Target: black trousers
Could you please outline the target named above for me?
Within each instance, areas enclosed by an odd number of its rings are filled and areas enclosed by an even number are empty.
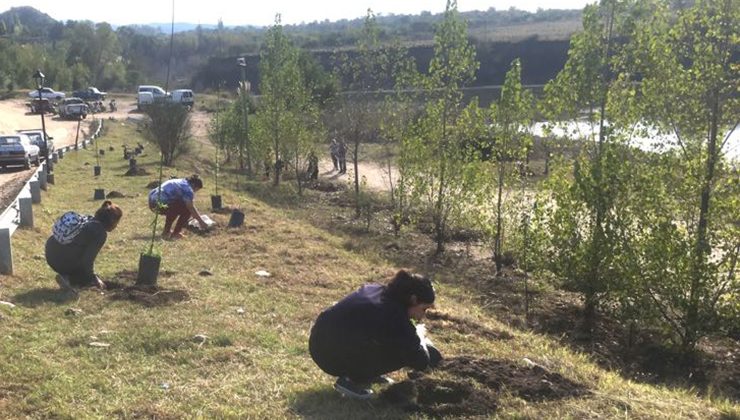
[[[312,332],[309,341],[309,351],[314,362],[325,372],[330,375],[340,377],[347,377],[354,382],[364,384],[369,383],[373,378],[405,367],[405,361],[401,360],[396,349],[370,342],[349,344],[340,344],[335,341],[318,333]],[[430,357],[430,366],[434,367],[441,361],[442,357],[438,350],[431,346],[427,346]]]

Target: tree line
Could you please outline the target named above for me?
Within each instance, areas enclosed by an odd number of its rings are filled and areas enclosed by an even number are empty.
[[[115,28],[108,24],[80,20],[60,22],[30,7],[20,7],[0,14],[0,88],[9,91],[33,87],[30,74],[42,67],[51,87],[61,90],[75,90],[91,85],[110,91],[130,91],[140,84],[155,84],[215,91],[221,83],[234,90],[240,80],[240,69],[235,65],[236,57],[248,57],[247,78],[259,92],[259,52],[269,29],[260,27],[225,27],[220,21],[213,29],[198,25],[192,30],[175,33],[171,50],[169,36],[156,28],[132,25]],[[514,57],[520,57],[524,62],[541,63],[526,67],[525,80],[529,83],[543,83],[554,76],[566,60],[567,38],[580,27],[577,21],[581,12],[577,10],[543,10],[533,13],[515,10],[501,11],[491,10],[462,13],[469,22],[468,36],[475,41],[477,54],[483,64],[479,69],[476,83],[483,85],[503,83],[502,71]],[[316,69],[330,74],[335,55],[355,48],[363,23],[362,19],[283,25],[283,30],[302,51],[301,64],[313,68],[318,83],[325,83],[326,74],[320,74]],[[376,17],[378,37],[380,44],[393,44],[397,40],[410,46],[411,53],[419,63],[427,62],[433,48],[434,27],[440,23],[442,15],[425,12],[415,16],[395,15]],[[539,24],[546,26],[557,22],[572,22],[572,28],[552,39],[540,40],[531,34],[513,41],[496,41],[487,31],[502,25]],[[167,84],[166,60],[172,58],[170,80]]]

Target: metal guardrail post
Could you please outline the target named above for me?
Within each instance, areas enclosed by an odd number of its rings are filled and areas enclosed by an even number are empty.
[[[37,204],[41,202],[40,184],[39,181],[35,180],[31,180],[30,182],[29,180],[29,185],[31,196],[31,200],[33,204]]]
[[[4,274],[8,275],[13,274],[12,253],[10,238],[10,230],[6,228],[0,228],[0,274]]]
[[[58,159],[63,159],[64,157],[64,150],[65,149],[61,148],[57,150],[58,155]]]
[[[59,156],[58,152],[53,152],[52,155],[52,160],[50,160],[54,163],[58,163]]]
[[[33,227],[33,216],[32,199],[29,195],[24,197],[18,197],[20,220],[20,226]]]

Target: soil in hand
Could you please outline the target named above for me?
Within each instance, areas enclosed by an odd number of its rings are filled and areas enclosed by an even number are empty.
[[[381,399],[410,411],[417,411],[433,417],[487,415],[496,411],[499,405],[499,397],[504,392],[528,401],[536,402],[582,396],[590,393],[585,387],[537,365],[531,366],[523,366],[508,360],[480,359],[468,357],[456,357],[443,361],[435,371],[428,373],[412,372],[407,380],[390,386],[381,393]],[[439,372],[445,379],[435,378]]]

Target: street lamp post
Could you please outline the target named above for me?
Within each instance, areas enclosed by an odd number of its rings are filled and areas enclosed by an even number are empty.
[[[246,140],[246,153],[247,173],[250,177],[252,175],[252,171],[248,127],[248,106],[249,102],[248,99],[249,85],[246,79],[246,59],[243,57],[238,57],[237,63],[241,70],[241,84],[243,97],[242,99],[243,103],[244,125]]]
[[[39,103],[39,107],[38,107],[41,118],[43,137],[44,142],[45,154],[46,171],[48,175],[50,173],[48,159],[49,155],[49,151],[47,139],[48,136],[46,132],[45,125],[45,121],[44,117],[45,111],[42,105],[42,89],[44,82],[45,77],[41,70],[37,69],[33,76],[34,80],[36,81],[38,94]]]

